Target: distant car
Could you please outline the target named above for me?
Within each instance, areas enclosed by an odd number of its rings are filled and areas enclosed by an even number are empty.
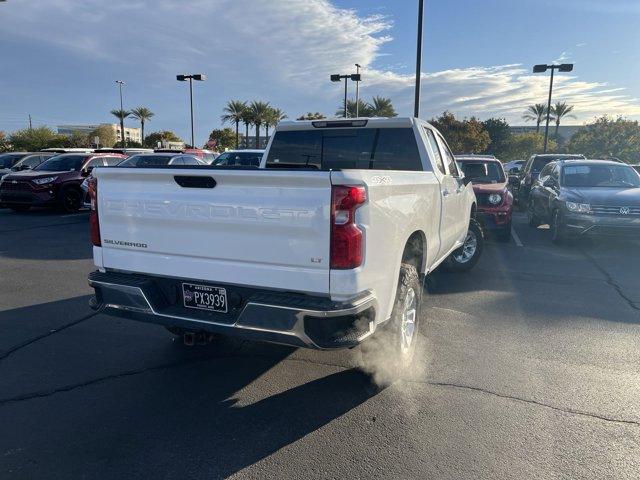
[[[10,172],[13,167],[24,158],[33,154],[30,152],[10,152],[8,153],[0,154],[0,177]]]
[[[599,160],[570,160],[552,162],[543,168],[539,177],[532,187],[527,210],[529,225],[533,227],[547,223],[551,226],[552,241],[557,243],[573,236],[600,235],[629,235],[637,237],[640,233],[640,174],[630,166],[613,161]]]
[[[95,153],[119,153],[127,156],[131,156],[136,154],[147,153],[153,153],[154,151],[153,149],[141,148],[99,148],[95,149]]]
[[[520,171],[525,162],[524,160],[513,160],[504,164],[504,169],[507,174],[507,175],[511,175],[516,174]]]
[[[212,166],[247,166],[258,167],[259,165],[265,150],[258,150],[247,149],[243,150],[232,150],[224,152],[213,161]]]
[[[11,173],[5,176],[0,184],[0,203],[16,211],[27,211],[33,206],[41,206],[58,207],[67,212],[74,212],[81,208],[83,196],[81,186],[83,179],[87,177],[96,166],[107,166],[123,160],[125,156],[118,154],[73,153],[54,156],[31,170]]]
[[[43,152],[36,153],[30,154],[24,157],[11,168],[11,171],[14,172],[26,170],[31,170],[38,166],[45,161],[56,155],[55,153]]]
[[[156,153],[149,153],[134,155],[128,158],[124,161],[118,164],[118,167],[126,167],[149,168],[172,166],[191,166],[206,165],[202,160],[193,155],[160,152]]]
[[[91,148],[71,148],[61,147],[58,147],[54,148],[49,148],[41,150],[42,152],[59,153],[57,154],[68,153],[91,153],[95,151]]]
[[[578,154],[536,154],[531,156],[518,173],[518,181],[511,183],[511,190],[518,205],[520,210],[524,211],[528,204],[530,190],[532,186],[536,181],[541,170],[550,162],[558,160],[568,160],[572,159],[585,160],[584,155]]]
[[[472,183],[477,202],[477,212],[476,217],[486,231],[495,232],[500,241],[509,241],[511,234],[513,199],[512,195],[507,188],[507,179],[502,164],[498,159],[478,156],[456,156],[456,161],[464,173],[465,178],[471,178]]]
[[[193,148],[185,148],[183,149],[155,149],[154,152],[157,153],[170,153],[179,154],[179,153],[192,155],[200,159],[206,164],[210,164],[216,159],[218,155],[214,152],[210,150],[199,149]]]

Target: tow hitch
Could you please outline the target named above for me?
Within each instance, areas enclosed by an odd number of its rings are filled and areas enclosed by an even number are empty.
[[[185,332],[183,335],[183,341],[184,345],[188,346],[201,345],[206,345],[212,343],[215,338],[215,334],[204,332]]]

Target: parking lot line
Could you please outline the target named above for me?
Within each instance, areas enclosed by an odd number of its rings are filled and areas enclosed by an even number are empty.
[[[512,236],[517,246],[522,247],[523,247],[523,244],[520,239],[514,227],[511,230]]]

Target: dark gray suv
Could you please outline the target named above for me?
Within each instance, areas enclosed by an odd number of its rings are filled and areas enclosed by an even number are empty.
[[[550,224],[553,242],[559,242],[571,236],[598,235],[631,235],[636,236],[640,234],[640,174],[630,166],[612,161],[596,160],[588,160],[582,161],[570,160],[553,162],[544,167],[531,189],[527,212],[529,225],[533,227],[546,223]]]

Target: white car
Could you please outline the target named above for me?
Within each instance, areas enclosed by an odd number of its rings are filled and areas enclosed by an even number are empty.
[[[483,234],[474,218],[476,201],[471,184],[463,177],[445,140],[429,123],[413,118],[283,122],[279,124],[262,159],[260,169],[223,168],[171,169],[104,168],[95,170],[97,196],[90,219],[96,270],[88,278],[97,295],[91,304],[109,314],[164,325],[174,332],[214,332],[295,346],[323,349],[352,347],[374,335],[388,339],[401,364],[412,358],[419,321],[424,277],[444,261],[452,271],[468,270],[478,261],[482,248]]]

